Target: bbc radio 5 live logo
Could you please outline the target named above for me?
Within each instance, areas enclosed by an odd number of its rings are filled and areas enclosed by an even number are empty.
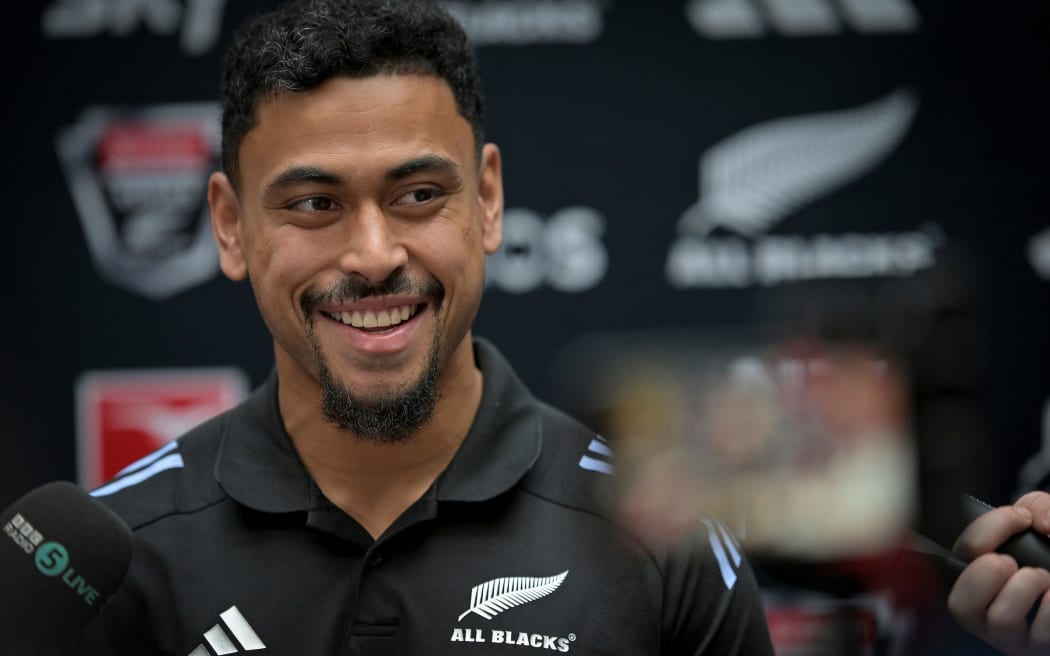
[[[218,272],[218,257],[211,235],[205,188],[210,173],[218,168],[220,131],[218,106],[214,103],[187,103],[154,106],[142,109],[92,108],[85,110],[76,124],[61,131],[57,138],[57,149],[96,269],[109,282],[157,301],[210,279]]]
[[[59,542],[49,541],[25,518],[20,514],[16,514],[4,527],[4,533],[29,556],[33,558],[37,569],[46,577],[58,577],[88,605],[93,606],[100,597],[99,591],[84,579],[70,564],[70,557],[66,548]]]

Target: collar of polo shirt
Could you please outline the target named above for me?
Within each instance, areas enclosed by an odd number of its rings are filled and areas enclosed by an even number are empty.
[[[539,456],[541,440],[539,419],[528,408],[531,398],[504,358],[485,340],[474,338],[475,359],[484,376],[482,397],[479,409],[471,428],[459,451],[426,496],[436,496],[437,501],[479,502],[493,498],[510,489],[528,472]],[[271,513],[286,513],[331,509],[308,474],[283,427],[278,408],[276,373],[271,373],[266,383],[255,392],[249,402],[250,412],[236,413],[225,429],[215,471],[216,479],[229,495],[239,503],[255,510]]]

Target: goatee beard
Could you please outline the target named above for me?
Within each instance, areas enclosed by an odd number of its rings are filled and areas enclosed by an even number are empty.
[[[424,371],[416,381],[405,389],[391,391],[379,398],[365,399],[356,395],[334,377],[321,352],[318,344],[314,344],[319,370],[319,379],[322,392],[322,413],[325,419],[340,429],[361,440],[381,444],[400,444],[405,442],[431,419],[438,396],[437,382],[439,353],[437,346],[439,341],[436,337],[432,344]]]
[[[442,324],[438,321],[424,368],[418,379],[406,387],[393,390],[377,398],[363,398],[345,386],[333,375],[313,330],[312,318],[307,326],[307,335],[313,348],[322,392],[322,413],[325,419],[340,429],[362,440],[382,444],[398,444],[406,441],[429,421],[433,414],[438,396],[437,384],[440,356]],[[316,306],[323,302],[337,302],[393,294],[417,294],[430,300],[436,315],[444,297],[444,287],[437,281],[414,282],[401,270],[397,270],[379,285],[371,285],[359,279],[346,278],[326,292],[312,292],[305,294],[301,301],[304,316],[313,318]]]

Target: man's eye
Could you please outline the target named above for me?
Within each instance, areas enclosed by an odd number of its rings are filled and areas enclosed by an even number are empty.
[[[415,205],[422,204],[443,196],[443,192],[433,188],[420,188],[408,192],[399,197],[394,201],[394,205]]]
[[[311,211],[327,211],[331,210],[335,207],[334,203],[331,199],[324,197],[310,197],[296,202],[289,206],[289,209]]]

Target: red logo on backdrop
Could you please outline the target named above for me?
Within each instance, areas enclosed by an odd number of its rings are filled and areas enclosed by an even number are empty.
[[[78,422],[78,471],[80,484],[89,489],[96,487],[112,478],[126,466],[147,455],[204,421],[233,406],[245,397],[249,388],[247,378],[238,369],[168,369],[135,371],[89,372],[78,380],[76,391]]]
[[[153,299],[163,299],[211,279],[219,271],[218,257],[212,237],[206,196],[209,175],[219,167],[220,113],[217,103],[174,103],[139,107],[93,107],[84,110],[75,124],[61,130],[55,141],[74,203],[80,216],[89,250],[98,271],[111,283]]]

